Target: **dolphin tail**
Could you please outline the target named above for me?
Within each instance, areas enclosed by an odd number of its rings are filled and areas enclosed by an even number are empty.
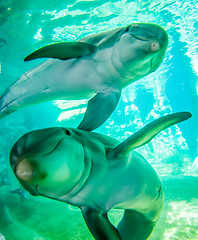
[[[117,227],[117,229],[122,239],[123,240],[145,240],[149,237],[153,230],[155,226],[155,222],[149,220],[144,216],[142,214],[132,210],[125,210],[124,214],[120,222]]]
[[[32,79],[31,76],[31,72],[26,74],[25,74],[9,87],[1,94],[0,99],[0,119],[25,107],[36,104],[52,100],[54,100],[53,95],[50,91],[46,90],[45,92],[45,81],[41,82],[38,78],[36,79]]]
[[[4,118],[5,116],[10,115],[8,114],[15,111],[10,110],[5,106],[4,102],[4,98],[5,94],[3,94],[0,99],[0,119]]]
[[[20,101],[17,101],[17,98],[19,94],[13,94],[12,91],[11,92],[9,88],[0,96],[0,119],[1,119],[10,114],[20,109]]]

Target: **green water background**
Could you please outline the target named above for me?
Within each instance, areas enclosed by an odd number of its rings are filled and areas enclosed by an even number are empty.
[[[41,0],[28,1],[22,0],[0,0],[0,93],[26,71],[44,60],[38,60],[26,63],[23,62],[24,57],[36,49],[53,42],[70,41],[77,40],[87,35],[120,27],[136,22],[150,22],[159,24],[167,30],[170,42],[165,60],[157,71],[123,90],[121,101],[113,114],[102,127],[95,131],[112,136],[122,141],[146,124],[156,118],[165,114],[180,111],[192,111],[193,118],[177,126],[172,127],[161,133],[150,143],[137,150],[154,166],[162,181],[165,194],[165,204],[163,213],[150,239],[155,240],[198,240],[198,162],[197,147],[198,119],[197,114],[198,88],[198,1],[193,0],[161,1],[127,1],[81,0],[73,1],[55,0],[57,1]],[[1,120],[0,129],[0,230],[0,239],[4,239],[3,235],[10,240],[47,240],[78,239],[87,240],[92,238],[84,222],[78,209],[65,204],[37,197],[30,196],[26,191],[21,189],[15,192],[20,186],[13,175],[8,162],[9,152],[15,141],[27,131],[53,126],[67,126],[76,127],[81,120],[86,107],[86,101],[70,102],[56,101],[26,108]],[[121,214],[114,210],[111,214],[111,220],[117,222]]]

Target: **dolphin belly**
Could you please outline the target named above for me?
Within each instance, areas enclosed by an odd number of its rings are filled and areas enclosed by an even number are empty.
[[[138,212],[142,214],[151,221],[156,221],[159,217],[163,207],[163,191],[161,187],[161,183],[159,178],[157,174],[150,164],[139,154],[137,152],[133,151],[130,156],[130,160],[117,164],[104,173],[102,182],[101,179],[96,185],[98,184],[98,192],[95,192],[94,199],[95,202],[97,198],[97,204],[104,212],[114,208],[117,209],[130,209]]]

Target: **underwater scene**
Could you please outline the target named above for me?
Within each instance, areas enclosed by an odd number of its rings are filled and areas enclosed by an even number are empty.
[[[198,240],[198,75],[198,0],[169,0],[165,1],[127,0],[113,1],[95,0],[33,0],[0,0],[0,182],[0,240],[89,240],[93,239],[152,240]]]

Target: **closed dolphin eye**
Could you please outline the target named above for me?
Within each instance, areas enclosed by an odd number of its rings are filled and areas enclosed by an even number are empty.
[[[160,47],[158,42],[156,41],[152,41],[150,46],[150,50],[153,52],[155,52],[159,50],[159,46]]]

